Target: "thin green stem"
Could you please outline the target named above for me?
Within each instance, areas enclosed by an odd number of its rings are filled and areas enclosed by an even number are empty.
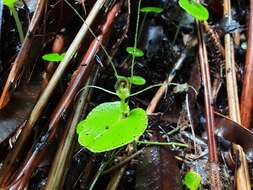
[[[23,43],[24,39],[24,35],[22,27],[20,20],[18,16],[18,14],[14,7],[9,7],[10,10],[13,15],[16,25],[19,37],[21,43]]]
[[[113,95],[118,96],[117,93],[111,91],[98,86],[88,85],[80,89],[76,96],[76,97],[84,90],[88,88],[93,88],[98,89]]]
[[[88,29],[92,35],[93,37],[97,39],[97,37],[95,33],[93,31],[85,22],[85,21],[75,8],[71,5],[72,4],[67,1],[69,0],[64,0],[67,4],[74,12],[83,22],[88,28]],[[107,57],[113,69],[115,77],[118,78],[119,75],[118,74],[115,66],[112,60],[112,58],[109,54],[104,46],[101,42],[101,41],[98,40],[99,44],[103,50]]]
[[[136,24],[136,29],[134,43],[134,47],[136,50],[137,45],[138,37],[139,20],[140,16],[140,12],[141,0],[139,0],[138,5],[137,19]],[[131,72],[131,78],[133,75],[134,67],[135,63],[134,65],[135,61],[135,55],[132,56]]]
[[[159,84],[155,84],[148,87],[139,91],[134,93],[129,96],[130,97],[140,94],[148,90],[156,87],[159,87],[165,84],[163,83],[157,83]]]
[[[188,147],[188,145],[183,143],[173,142],[165,142],[151,141],[136,141],[137,144],[141,144],[152,145],[167,146],[173,146],[184,147]]]
[[[140,30],[138,35],[137,44],[140,40],[141,34],[143,30],[144,26],[148,13],[146,12],[145,11],[144,16],[142,22],[140,26]]]
[[[134,93],[129,96],[130,97],[141,94],[142,93],[148,90],[156,87],[165,86],[166,87],[167,86],[171,86],[169,85],[177,86],[181,84],[175,83],[167,83],[163,82],[165,83],[160,83],[152,85],[146,88]],[[193,89],[196,94],[197,92],[193,87],[189,85],[189,87]]]
[[[108,163],[107,162],[103,162],[100,166],[95,176],[94,181],[93,179],[91,186],[90,184],[89,190],[92,190],[94,187],[98,179],[101,175]]]

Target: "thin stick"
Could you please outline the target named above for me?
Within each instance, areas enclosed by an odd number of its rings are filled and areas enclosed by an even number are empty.
[[[65,184],[61,182],[66,180],[65,179],[67,173],[66,171],[70,162],[70,159],[72,155],[73,147],[76,131],[76,126],[79,121],[83,111],[85,104],[87,101],[89,94],[86,89],[86,91],[82,91],[76,103],[75,110],[68,121],[65,132],[64,136],[61,141],[61,143],[58,149],[55,157],[48,177],[47,184],[44,190],[61,189],[62,189],[63,185]],[[95,82],[94,81],[93,77],[90,77],[87,82],[87,84],[91,84]],[[97,72],[94,77],[95,79],[96,77],[98,72]]]
[[[239,103],[237,87],[236,73],[235,68],[234,51],[234,47],[232,38],[230,34],[226,34],[225,37],[225,58],[226,76],[227,92],[228,98],[229,110],[229,114],[231,118],[235,121],[239,123],[241,122],[240,116]],[[230,0],[225,0],[224,3],[224,16],[227,17],[229,22],[231,21],[231,9]]]
[[[226,34],[225,37],[225,59],[226,75],[227,91],[229,110],[229,115],[232,120],[240,124],[241,122],[239,104],[237,86],[236,72],[235,69],[234,46],[232,38],[230,34]],[[239,158],[241,162],[242,165],[236,169],[235,173],[236,181],[236,186],[238,190],[249,190],[251,189],[250,185],[250,181],[248,171],[248,166],[246,160],[245,155],[241,147],[241,146],[233,144],[233,150],[235,154],[239,154]],[[227,17],[229,23],[232,21],[231,10],[231,1],[229,0],[224,0],[224,17]]]
[[[18,16],[18,14],[14,7],[13,7],[10,9],[13,15],[16,25],[20,41],[21,45],[23,43],[24,39],[24,35],[22,27],[20,20]]]
[[[30,50],[32,46],[32,40],[34,39],[34,35],[37,29],[38,28],[43,15],[44,8],[46,7],[47,1],[48,0],[39,0],[35,11],[28,29],[28,31],[23,43],[22,44],[20,51],[17,56],[14,62],[6,82],[4,86],[4,88],[1,94],[0,101],[0,110],[6,106],[10,99],[10,90],[13,90],[13,88],[16,88],[18,79],[19,79],[22,74],[21,72],[23,67],[27,63],[29,59],[29,55],[28,50]]]
[[[123,160],[119,163],[117,165],[113,166],[112,167],[108,169],[103,172],[103,175],[111,172],[114,170],[119,168],[123,166],[133,159],[134,158],[143,153],[144,148],[130,155]]]
[[[137,144],[142,144],[151,145],[166,146],[171,146],[186,147],[184,148],[188,147],[188,145],[183,143],[173,142],[166,142],[150,141],[136,141]]]
[[[220,190],[221,186],[219,174],[219,170],[218,161],[217,150],[214,133],[214,117],[212,104],[211,89],[211,81],[210,77],[208,61],[207,52],[203,36],[203,30],[198,20],[197,23],[198,32],[199,44],[199,57],[201,72],[204,89],[205,111],[205,113],[207,124],[206,128],[208,137],[208,145],[210,168],[210,189],[215,190]]]
[[[178,70],[181,68],[184,61],[188,53],[190,48],[195,47],[197,43],[195,42],[197,41],[193,40],[191,45],[189,46],[191,47],[187,47],[185,51],[183,51],[180,57],[175,64],[174,68],[173,68],[168,77],[164,82],[163,85],[158,90],[152,99],[149,105],[148,106],[147,111],[146,109],[147,114],[150,114],[154,112],[160,100],[165,92],[167,88],[167,84],[170,84],[171,82],[174,78]]]

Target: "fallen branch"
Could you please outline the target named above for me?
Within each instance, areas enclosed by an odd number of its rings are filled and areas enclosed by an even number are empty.
[[[230,118],[234,121],[240,124],[241,122],[239,105],[239,101],[237,87],[237,83],[235,67],[234,48],[234,46],[231,34],[230,35],[229,33],[225,35],[225,60],[226,76],[227,94],[228,98],[229,114]],[[233,150],[234,154],[238,155],[241,164],[238,168],[237,167],[235,172],[236,182],[236,188],[239,190],[249,190],[251,189],[250,185],[250,181],[248,171],[248,167],[245,155],[240,145],[233,144]],[[224,0],[224,17],[226,17],[229,23],[232,19],[231,12],[231,4],[230,0]]]
[[[0,110],[4,108],[8,103],[10,99],[11,94],[11,91],[15,89],[17,85],[18,80],[21,76],[21,72],[25,64],[30,61],[30,56],[31,52],[30,51],[32,47],[33,39],[35,38],[35,34],[38,28],[40,28],[39,26],[43,17],[43,12],[46,6],[47,2],[47,0],[39,0],[37,6],[30,24],[28,30],[21,48],[14,62],[6,82],[2,93],[0,99]]]
[[[240,104],[241,111],[241,115],[242,125],[248,129],[252,128],[251,127],[252,118],[253,104],[253,88],[252,84],[253,78],[253,1],[251,0],[250,1],[250,6],[249,4],[250,9],[249,20],[249,24],[247,38],[246,60],[244,72],[243,85],[241,99],[241,106]]]

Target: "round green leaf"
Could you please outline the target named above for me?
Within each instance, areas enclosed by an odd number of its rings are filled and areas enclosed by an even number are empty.
[[[158,7],[144,7],[139,10],[142,12],[150,13],[151,12],[156,13],[160,13],[164,10],[162,8]]]
[[[201,180],[201,178],[199,174],[194,171],[188,171],[184,177],[183,182],[185,186],[191,190],[198,190]]]
[[[197,3],[193,0],[179,0],[179,4],[184,10],[195,18],[199,20],[207,20],[209,18],[209,14],[207,9],[202,5],[199,3]]]
[[[107,151],[123,146],[133,141],[142,135],[147,127],[148,121],[146,113],[142,108],[136,108],[131,110],[129,116],[123,118],[120,102],[106,102],[108,103],[103,103],[95,107],[88,115],[86,119],[80,122],[77,126],[78,139],[79,143],[91,151],[96,153],[101,152]]]
[[[146,81],[143,77],[134,75],[134,76],[128,78],[129,82],[135,85],[143,85],[147,82]]]
[[[3,0],[3,4],[9,7],[10,8],[14,7],[14,5],[16,1],[17,0]]]
[[[42,59],[46,61],[57,62],[62,61],[62,60],[64,57],[64,55],[60,55],[57,53],[48,53],[50,54],[46,54],[42,56]]]
[[[138,57],[143,57],[144,56],[144,52],[141,50],[137,48],[132,47],[128,47],[127,46],[126,51],[133,56]]]

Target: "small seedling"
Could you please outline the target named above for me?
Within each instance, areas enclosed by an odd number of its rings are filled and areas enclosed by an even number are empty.
[[[143,77],[134,75],[133,71],[135,62],[135,57],[140,57],[144,56],[144,52],[136,47],[137,43],[137,32],[136,33],[135,38],[134,47],[127,47],[126,51],[132,56],[131,73],[130,77],[122,76],[118,75],[118,74],[113,63],[110,62],[114,71],[114,74],[116,78],[115,93],[97,86],[86,86],[87,88],[91,87],[99,89],[114,95],[117,95],[120,100],[115,102],[108,102],[100,104],[94,108],[87,116],[84,120],[80,121],[77,126],[78,141],[81,145],[85,147],[91,151],[96,153],[103,152],[115,149],[123,146],[134,141],[137,141],[144,132],[148,125],[148,118],[146,113],[144,109],[139,108],[135,108],[130,110],[128,102],[130,97],[141,93],[151,88],[160,86],[165,84],[158,84],[152,85],[140,91],[131,94],[131,89],[132,85],[144,85],[146,82]],[[139,0],[137,20],[136,27],[136,31],[138,30],[139,17],[140,9],[140,4],[141,0]],[[111,60],[111,58],[104,48],[101,43],[102,47],[108,56],[109,60]]]
[[[42,56],[42,58],[44,61],[53,62],[58,62],[62,61],[65,55],[65,53],[60,54],[56,53],[48,53],[50,54],[46,54]]]
[[[201,178],[201,177],[197,172],[193,171],[188,171],[185,175],[183,181],[183,183],[188,189],[193,190],[198,190],[199,186],[200,186]]]
[[[162,8],[158,7],[144,7],[140,9],[141,12],[150,13],[160,13],[164,10]]]
[[[14,6],[16,2],[16,0],[3,0],[3,4],[7,6],[9,9],[14,18],[16,25],[19,36],[19,37],[21,44],[24,40],[24,35],[21,23],[19,18],[18,15],[17,11],[16,11]]]
[[[198,3],[194,0],[179,0],[179,4],[181,8],[182,8],[188,13],[198,20],[208,20],[209,16],[209,12],[208,11],[202,4]]]
[[[144,52],[141,50],[137,48],[133,47],[127,47],[126,50],[130,55],[137,57],[143,57],[144,56]]]

